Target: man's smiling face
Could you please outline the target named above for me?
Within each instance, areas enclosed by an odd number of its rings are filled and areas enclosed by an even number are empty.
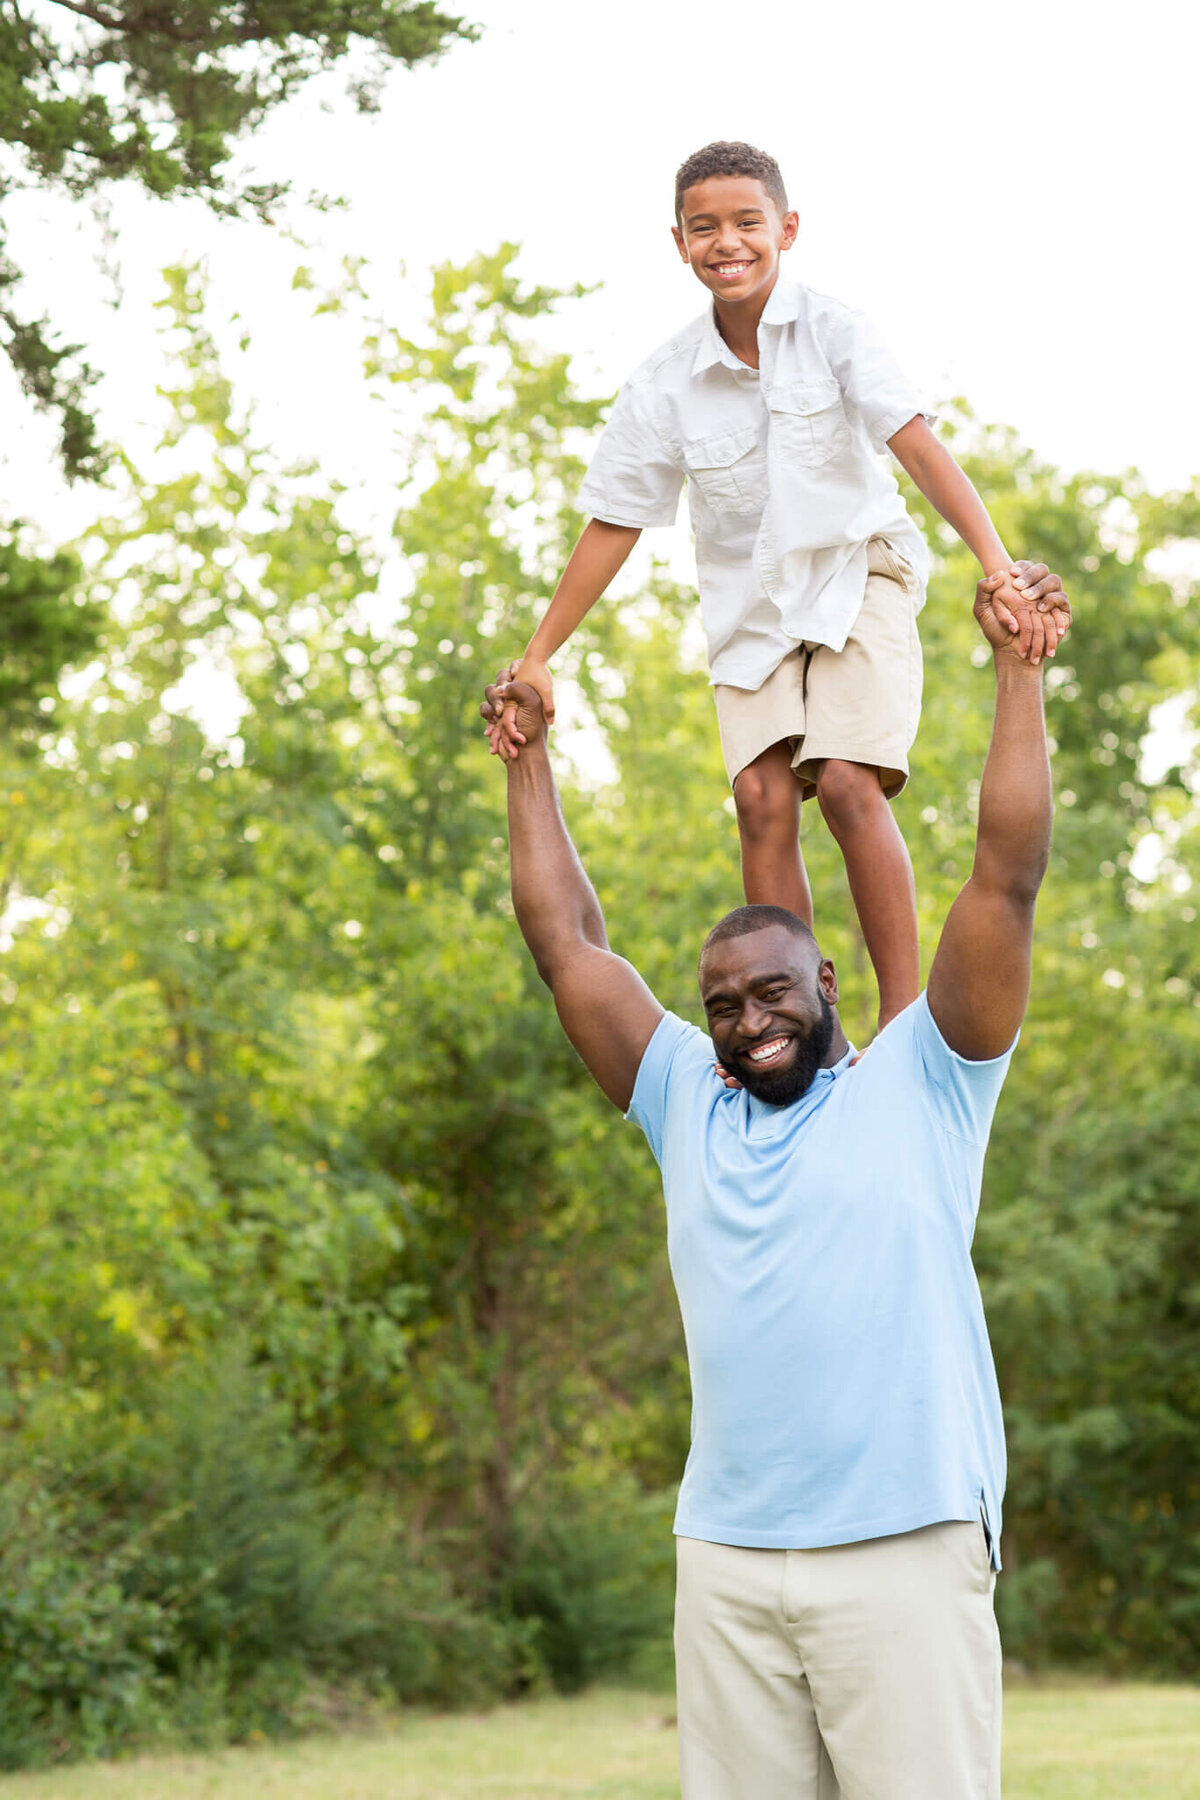
[[[758,178],[743,176],[714,176],[683,191],[680,220],[672,232],[681,255],[704,285],[722,302],[741,302],[764,297],[775,284],[781,252],[795,241],[799,216],[793,212],[782,214]]]
[[[704,948],[699,969],[700,990],[715,1051],[723,1067],[757,1098],[771,1105],[786,1106],[808,1091],[820,1068],[828,1065],[837,1032],[833,1008],[838,996],[833,964],[822,958],[814,940],[776,923],[738,936],[720,939]]]

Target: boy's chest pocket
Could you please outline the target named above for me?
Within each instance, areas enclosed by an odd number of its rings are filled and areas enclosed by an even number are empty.
[[[772,390],[768,396],[772,448],[784,464],[806,468],[820,467],[834,458],[850,444],[850,432],[837,382],[831,379],[825,381],[789,384]]]
[[[718,514],[752,514],[761,510],[765,500],[766,470],[765,452],[757,429],[751,426],[684,442],[683,451],[689,481],[693,482],[711,509]]]

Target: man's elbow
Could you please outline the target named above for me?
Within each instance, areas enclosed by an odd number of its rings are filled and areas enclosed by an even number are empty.
[[[979,858],[973,875],[977,885],[987,888],[1001,898],[1015,910],[1029,912],[1034,910],[1049,863],[1049,843],[1019,857],[992,856]]]
[[[549,938],[543,938],[536,941],[527,936],[526,941],[540,980],[554,994],[561,983],[566,967],[581,951],[590,947],[585,937],[556,934]]]
[[[1008,888],[1008,899],[1013,907],[1032,914],[1035,909],[1048,864],[1048,859],[1042,859],[1035,868],[1016,871],[1013,875]]]
[[[557,960],[545,952],[539,952],[531,947],[535,968],[540,979],[553,995],[555,984],[555,976],[558,965]]]

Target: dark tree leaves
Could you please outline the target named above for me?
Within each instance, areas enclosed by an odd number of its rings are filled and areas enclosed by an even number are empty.
[[[64,551],[44,559],[22,553],[16,532],[0,529],[0,727],[10,733],[36,719],[45,724],[45,710],[38,703],[55,695],[58,678],[65,666],[86,660],[98,646],[101,609],[78,598],[79,562]]]
[[[15,0],[0,0],[0,142],[9,152],[0,161],[0,201],[22,186],[48,187],[82,197],[113,181],[134,181],[154,196],[196,195],[220,212],[267,216],[287,183],[236,184],[226,169],[235,144],[308,79],[345,61],[351,63],[351,93],[362,111],[374,108],[388,67],[429,61],[455,40],[474,38],[475,27],[425,0],[289,0],[257,5],[228,0],[214,5],[178,0],[93,4],[86,0],[48,0],[33,16]],[[4,234],[0,212],[0,341],[28,398],[61,423],[60,456],[68,479],[97,477],[106,466],[86,399],[93,375],[74,347],[60,344],[49,320],[26,318],[12,296],[21,274],[3,254]]]

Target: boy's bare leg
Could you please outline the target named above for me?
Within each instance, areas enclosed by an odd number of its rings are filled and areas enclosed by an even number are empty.
[[[747,904],[779,905],[793,911],[812,929],[813,913],[811,893],[799,846],[799,830],[802,787],[791,768],[791,749],[785,741],[772,746],[737,774],[733,787],[739,828],[743,885]]]
[[[879,988],[879,1029],[916,998],[919,991],[919,950],[914,877],[908,851],[874,767],[830,758],[822,764],[817,777],[817,797],[823,814],[842,852],[853,900]]]

